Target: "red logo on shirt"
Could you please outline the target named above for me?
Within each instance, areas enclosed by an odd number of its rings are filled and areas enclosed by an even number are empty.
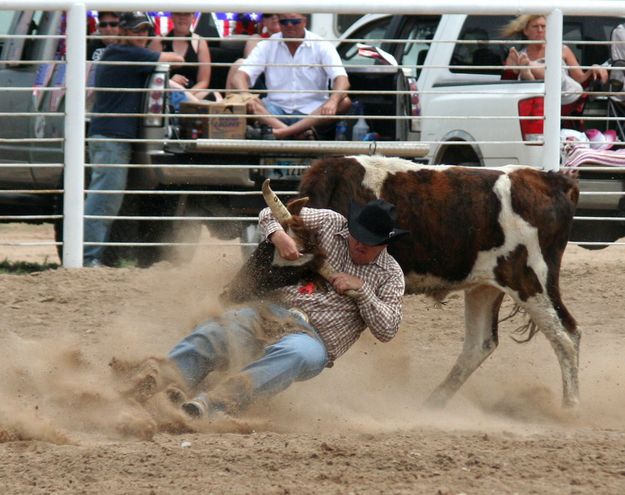
[[[298,292],[301,294],[308,295],[313,293],[315,289],[313,282],[308,282],[308,283],[300,287],[299,286]]]

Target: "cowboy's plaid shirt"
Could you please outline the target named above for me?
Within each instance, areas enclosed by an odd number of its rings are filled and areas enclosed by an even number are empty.
[[[366,326],[379,341],[386,342],[392,339],[397,333],[402,316],[401,307],[405,286],[404,276],[398,262],[384,249],[372,264],[364,265],[357,265],[352,262],[348,249],[348,234],[347,219],[334,211],[323,209],[302,208],[300,215],[305,224],[317,232],[320,244],[327,255],[328,262],[338,271],[356,276],[364,282],[363,287],[356,292],[357,296],[353,298],[338,294],[326,281],[327,291],[316,290],[309,294],[301,290],[301,285],[289,286],[276,290],[275,295],[286,307],[298,307],[306,313],[324,342],[331,362],[343,354],[359,337]],[[259,213],[259,223],[261,231],[265,237],[282,228],[272,215],[268,207]]]

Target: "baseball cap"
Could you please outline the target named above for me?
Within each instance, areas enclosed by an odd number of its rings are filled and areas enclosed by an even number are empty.
[[[136,30],[142,27],[151,27],[152,23],[151,19],[144,13],[139,11],[133,12],[126,12],[121,15],[120,20],[120,27],[130,30]]]

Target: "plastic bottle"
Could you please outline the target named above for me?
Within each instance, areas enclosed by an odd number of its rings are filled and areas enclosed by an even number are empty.
[[[347,121],[344,120],[340,120],[336,125],[336,129],[335,140],[338,141],[343,141],[347,140],[347,136],[348,126]]]
[[[358,104],[357,110],[359,117],[357,121],[352,130],[352,141],[362,141],[369,132],[369,127],[366,122],[362,115],[364,114],[364,110],[362,105]]]

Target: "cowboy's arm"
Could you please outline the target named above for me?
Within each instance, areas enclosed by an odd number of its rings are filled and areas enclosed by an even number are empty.
[[[397,266],[384,282],[375,284],[365,281],[362,286],[355,294],[355,300],[362,318],[376,339],[382,342],[386,342],[392,339],[398,331],[402,315],[402,301],[405,288],[404,278],[401,270]]]

